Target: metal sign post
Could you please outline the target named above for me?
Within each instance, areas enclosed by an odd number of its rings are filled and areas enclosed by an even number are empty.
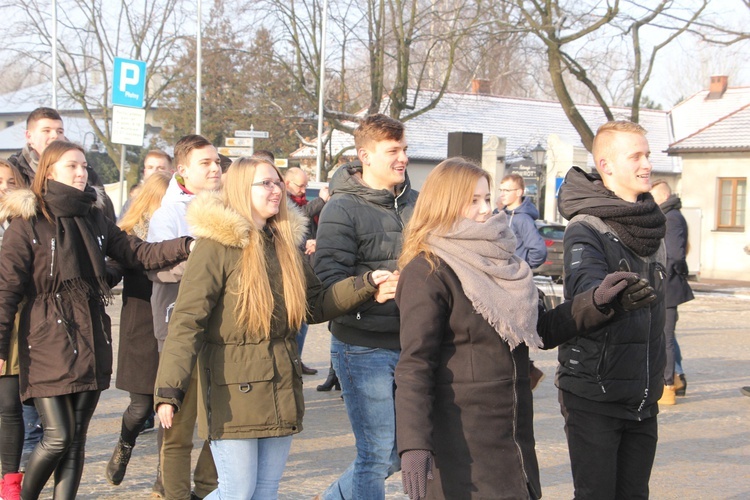
[[[142,146],[145,126],[145,113],[146,65],[144,61],[133,60],[116,57],[114,60],[112,96],[113,109],[112,116],[112,143],[122,145],[121,152],[119,179],[120,189],[120,215],[126,199],[124,176],[126,161],[126,145]]]

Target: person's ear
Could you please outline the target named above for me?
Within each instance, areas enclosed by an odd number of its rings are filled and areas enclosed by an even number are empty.
[[[612,175],[612,169],[607,159],[603,158],[602,157],[597,165],[597,169],[601,175]]]
[[[363,165],[369,165],[369,154],[365,148],[360,148],[357,150],[357,154],[358,158]]]

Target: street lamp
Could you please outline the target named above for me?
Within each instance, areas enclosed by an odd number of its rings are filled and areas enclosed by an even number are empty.
[[[83,138],[83,145],[85,150],[86,137],[87,138],[90,134],[92,138],[92,143],[90,149],[89,147],[89,151],[95,153],[99,153],[100,149],[98,140],[96,136],[93,132],[89,131],[86,131]]]
[[[545,148],[539,142],[530,152],[532,160],[536,167],[541,168],[544,164],[544,160],[547,152]]]
[[[545,213],[546,183],[546,169],[544,169],[544,162],[547,150],[539,142],[530,152],[533,163],[534,163],[538,173],[538,197],[539,195],[538,204],[539,210],[543,218]]]

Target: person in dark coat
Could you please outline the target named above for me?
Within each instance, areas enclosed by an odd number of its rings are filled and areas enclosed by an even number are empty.
[[[609,305],[621,293],[650,292],[634,273],[614,272],[597,287],[590,288],[550,312],[539,315],[540,299],[529,267],[514,253],[516,241],[505,213],[491,216],[490,175],[479,167],[460,158],[451,158],[438,165],[427,177],[410,222],[405,231],[404,246],[399,263],[402,269],[396,297],[401,317],[401,354],[396,370],[397,443],[401,457],[404,488],[411,498],[451,499],[488,498],[525,499],[542,497],[534,445],[532,397],[529,373],[529,348],[552,348],[570,338],[602,326],[615,316]]]
[[[686,259],[688,243],[688,230],[687,223],[680,210],[682,206],[680,198],[672,194],[670,186],[664,181],[658,180],[653,183],[651,191],[652,195],[666,217],[666,233],[665,237],[666,255],[666,302],[665,333],[666,363],[664,375],[665,391],[660,404],[674,404],[676,395],[684,396],[686,389],[686,379],[683,372],[676,378],[675,368],[677,363],[681,366],[681,355],[678,360],[679,348],[675,334],[676,324],[678,320],[678,306],[689,301],[693,300],[694,296],[691,288],[687,281],[689,271]]]
[[[154,334],[154,325],[150,301],[152,288],[152,283],[142,269],[123,269],[122,305],[116,383],[116,388],[129,392],[130,403],[123,414],[120,435],[105,472],[106,479],[113,485],[119,485],[123,479],[137,438],[147,421],[153,414],[153,390],[159,361],[158,344]],[[151,217],[158,208],[170,182],[171,174],[165,171],[149,172],[149,178],[140,186],[138,195],[133,199],[132,211],[127,212],[119,224],[120,228],[127,233],[145,239],[148,233],[148,225]]]
[[[4,197],[0,209],[0,219],[10,214],[11,222],[5,234],[0,257],[0,371],[8,358],[13,323],[21,302],[26,299],[20,314],[18,331],[21,398],[26,401],[32,398],[42,420],[44,436],[31,455],[24,478],[21,497],[36,500],[50,476],[55,475],[55,498],[74,498],[82,475],[87,428],[102,391],[109,387],[112,369],[111,322],[104,309],[112,297],[105,268],[105,255],[128,267],[160,268],[187,259],[192,239],[177,239],[160,245],[148,244],[121,231],[102,211],[102,198],[87,183],[86,160],[81,146],[65,141],[55,141],[48,146],[40,159],[36,177],[31,190],[17,190]]]
[[[630,304],[615,311],[615,317],[606,327],[587,335],[577,336],[559,347],[556,383],[564,419],[576,499],[631,499],[648,497],[650,476],[658,440],[658,401],[662,394],[665,360],[664,337],[665,218],[650,194],[652,165],[649,161],[650,150],[645,129],[637,124],[625,121],[606,122],[599,128],[594,141],[593,152],[597,173],[587,173],[576,166],[570,169],[559,192],[558,204],[561,215],[570,221],[564,235],[564,295],[567,300],[601,282],[608,273],[621,270],[636,272],[651,283],[657,297],[649,306],[634,310]]]
[[[303,170],[297,167],[292,167],[285,172],[284,177],[287,195],[290,201],[296,205],[308,219],[308,229],[302,249],[312,265],[316,246],[316,238],[319,216],[329,197],[328,187],[321,188],[319,196],[310,202],[306,197],[306,191],[308,183],[308,176]],[[300,357],[301,357],[309,325],[304,321],[297,336]],[[302,372],[306,375],[316,375],[317,370],[309,367],[302,363]]]

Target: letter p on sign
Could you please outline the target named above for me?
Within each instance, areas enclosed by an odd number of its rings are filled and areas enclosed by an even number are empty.
[[[128,86],[135,87],[139,83],[140,73],[140,69],[139,65],[128,62],[122,62],[119,86],[120,92],[126,92]]]
[[[143,108],[145,100],[146,66],[146,62],[120,58],[115,58],[114,62],[112,98],[113,105],[139,108]]]

